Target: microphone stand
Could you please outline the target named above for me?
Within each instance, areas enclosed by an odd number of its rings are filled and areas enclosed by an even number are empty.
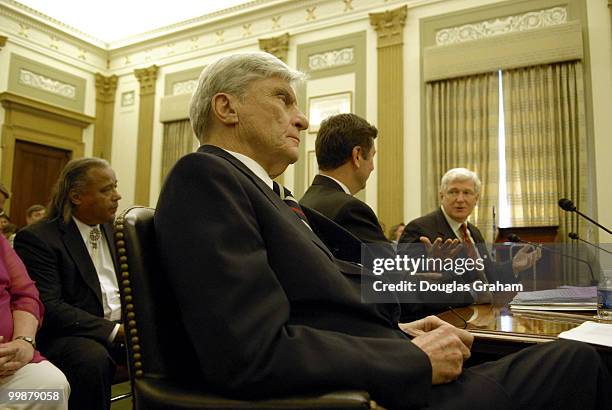
[[[574,213],[575,212],[595,225],[604,230],[609,234],[612,235],[612,231],[602,225],[589,217],[581,212],[577,209],[574,209]]]
[[[599,246],[595,244],[585,240],[580,237],[579,236],[579,235],[573,232],[571,232],[567,235],[572,239],[581,241],[587,244],[596,248],[609,254],[612,254],[612,252],[611,252],[606,249]]]
[[[512,242],[518,242],[534,246],[547,251],[561,255],[561,256],[576,260],[586,264],[589,269],[590,274],[591,278],[591,285],[596,286],[598,282],[595,278],[592,268],[587,261],[577,257],[570,255],[564,253],[558,250],[552,248],[546,247],[540,244],[527,241],[523,240],[515,234],[512,234],[507,237]]]

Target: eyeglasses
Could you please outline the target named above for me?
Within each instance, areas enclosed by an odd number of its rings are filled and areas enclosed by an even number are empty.
[[[451,189],[446,192],[447,196],[453,199],[457,198],[462,193],[464,197],[469,199],[473,198],[476,194],[474,191],[470,190],[465,190]]]

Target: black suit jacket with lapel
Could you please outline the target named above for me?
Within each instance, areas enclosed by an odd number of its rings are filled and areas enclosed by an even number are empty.
[[[439,237],[444,240],[451,239],[459,239],[448,223],[442,210],[438,209],[426,215],[411,221],[405,228],[399,242],[402,243],[419,243],[421,235],[427,237],[432,242]],[[503,283],[516,283],[517,280],[512,271],[511,263],[495,263],[492,259],[485,245],[484,237],[476,226],[468,222],[468,229],[483,260],[485,265],[485,273],[489,282],[499,281]],[[474,271],[465,275],[465,279],[470,282],[477,278]],[[467,255],[461,253],[457,256],[464,257]]]
[[[45,308],[44,320],[38,338],[43,352],[46,339],[64,336],[81,336],[94,339],[105,345],[109,344],[108,339],[115,326],[114,322],[104,319],[100,282],[89,253],[76,224],[72,219],[67,225],[58,218],[45,220],[22,229],[16,236],[14,243],[15,250],[23,261],[31,277],[35,281]],[[117,272],[115,247],[112,238],[112,224],[102,225],[102,230],[112,254]]]
[[[300,204],[316,210],[335,222],[350,232],[365,243],[379,243],[390,244],[389,240],[385,237],[384,233],[374,212],[367,204],[347,193],[333,180],[327,177],[320,175],[316,175],[311,185],[300,200]]]
[[[213,390],[226,395],[242,397],[264,397],[328,389],[360,389],[369,391],[377,401],[394,408],[410,405],[421,406],[427,402],[431,387],[431,369],[428,357],[397,328],[398,305],[377,305],[361,303],[359,283],[372,279],[341,271],[333,256],[323,243],[269,187],[233,156],[217,147],[204,146],[179,160],[167,178],[161,193],[155,218],[155,226],[162,262],[178,301],[185,327],[198,356],[205,381]]]

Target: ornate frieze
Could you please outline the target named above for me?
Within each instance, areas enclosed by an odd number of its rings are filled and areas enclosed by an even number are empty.
[[[76,99],[76,87],[73,85],[65,83],[59,81],[25,69],[20,69],[19,81],[20,83],[31,87],[43,90],[50,93],[74,100]]]
[[[159,67],[155,65],[146,68],[134,70],[134,73],[140,84],[140,95],[155,94],[155,86]]]
[[[114,102],[118,80],[117,75],[114,75],[106,77],[99,73],[96,73],[95,77],[96,95],[97,100],[104,102]]]
[[[259,45],[260,49],[271,54],[275,56],[284,62],[287,62],[290,36],[288,32],[284,34],[276,37],[265,39],[259,39]]]
[[[370,22],[374,27],[377,33],[378,39],[378,48],[399,45],[403,44],[403,29],[407,15],[407,6],[403,6],[399,8],[379,13],[370,13]]]
[[[354,47],[342,48],[344,49],[333,50],[323,53],[315,54],[308,56],[308,65],[310,71],[315,71],[351,64],[354,60]]]
[[[514,32],[519,32],[539,28],[562,24],[567,22],[567,9],[564,7],[554,7],[552,8],[489,20],[442,29],[436,32],[436,45],[446,45],[481,39]]]
[[[172,95],[185,94],[190,94],[194,92],[197,86],[199,79],[192,79],[190,80],[175,82],[172,86]]]

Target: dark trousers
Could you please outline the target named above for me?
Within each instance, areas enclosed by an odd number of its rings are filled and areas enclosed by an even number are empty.
[[[62,337],[46,342],[41,348],[41,353],[61,370],[66,375],[71,387],[71,392],[69,402],[69,410],[110,410],[111,385],[115,371],[115,362],[107,347],[94,340],[88,338],[72,337]]]
[[[460,378],[454,382],[446,385],[434,386],[430,401],[430,408],[435,409],[471,410],[482,409],[547,409],[581,409],[612,409],[612,380],[597,351],[591,346],[584,343],[563,340],[530,347],[496,361],[486,363],[465,369]]]

